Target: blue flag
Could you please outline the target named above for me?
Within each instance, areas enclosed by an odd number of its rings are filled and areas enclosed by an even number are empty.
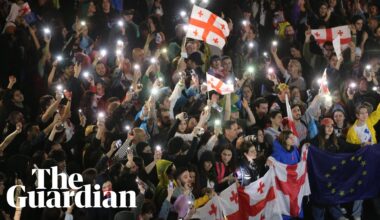
[[[380,193],[380,145],[372,145],[360,149],[353,153],[340,153],[336,154],[323,151],[313,146],[309,147],[308,162],[308,172],[311,190],[311,199],[318,204],[337,204],[349,202],[356,200],[375,197]]]

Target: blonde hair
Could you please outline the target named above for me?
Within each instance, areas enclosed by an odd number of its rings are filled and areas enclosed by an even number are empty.
[[[302,68],[301,64],[298,60],[294,59],[291,59],[288,64],[289,65],[294,65],[298,68],[298,72],[299,76],[302,76]]]

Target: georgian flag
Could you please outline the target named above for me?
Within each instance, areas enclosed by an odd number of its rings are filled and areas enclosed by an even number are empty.
[[[308,176],[307,169],[307,158],[308,150],[306,145],[303,145],[301,153],[301,159],[299,163],[293,165],[289,165],[283,164],[270,157],[269,158],[274,163],[273,169],[275,178],[276,192],[276,202],[278,203],[281,214],[290,216],[294,217],[298,217],[300,213],[302,206],[302,201],[304,196],[310,195],[310,189]]]
[[[241,216],[239,210],[239,198],[237,184],[233,184],[220,193],[220,202],[222,206],[224,216],[229,220],[240,220]]]
[[[349,44],[351,41],[351,32],[348,25],[344,25],[346,26],[340,26],[332,28],[326,29],[317,29],[311,30],[311,32],[317,42],[320,46],[324,44],[327,41],[333,42],[333,40],[337,38],[338,35],[340,38],[340,43],[343,49],[347,48]]]
[[[200,219],[215,220],[224,220],[223,209],[222,205],[221,204],[219,196],[215,196],[210,200],[205,204],[205,205],[200,208],[198,208],[192,218]]]
[[[288,95],[287,94],[285,95],[286,107],[288,123],[288,126],[290,130],[291,130],[294,135],[298,137],[298,133],[296,129],[295,123],[293,117],[290,104],[289,101]]]
[[[275,174],[273,169],[271,167],[263,177],[257,180],[244,188],[243,187],[239,188],[240,218],[228,218],[228,220],[278,220],[282,220],[281,211],[277,202],[276,190],[275,181]]]
[[[189,21],[186,37],[204,41],[209,44],[218,47],[222,49],[226,42],[226,38],[229,34],[228,25],[226,21],[207,10],[198,6],[194,5],[192,11]]]
[[[218,93],[222,95],[229,94],[234,92],[234,86],[233,84],[225,83],[223,81],[218,78],[207,73],[206,72],[207,86],[208,91],[210,91],[214,90]]]
[[[326,71],[326,69],[325,69],[321,79],[320,82],[320,86],[319,93],[323,95],[329,95],[330,93],[328,86],[327,76]]]

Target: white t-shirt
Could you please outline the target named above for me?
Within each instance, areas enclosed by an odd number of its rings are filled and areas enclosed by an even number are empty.
[[[361,126],[356,125],[355,128],[355,130],[358,136],[361,141],[361,143],[363,143],[368,142],[373,143],[373,139],[369,129],[367,125],[368,124],[365,124]]]

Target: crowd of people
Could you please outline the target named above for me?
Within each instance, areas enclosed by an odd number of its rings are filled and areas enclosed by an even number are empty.
[[[158,219],[191,219],[193,214],[215,195],[235,183],[246,186],[263,176],[272,164],[266,160],[270,156],[285,164],[297,164],[300,159],[300,149],[305,142],[332,153],[353,152],[364,146],[376,144],[379,138],[380,102],[379,74],[380,70],[380,2],[374,0],[192,0],[0,0],[0,85],[0,219]],[[136,192],[137,208],[128,209],[104,208],[35,208],[28,207],[17,209],[10,207],[6,200],[7,189],[17,183],[25,186],[27,191],[36,190],[36,177],[30,172],[35,167],[47,169],[54,166],[67,175],[81,173],[85,184],[98,184],[105,190]],[[221,17],[227,22],[230,33],[222,50],[197,40],[186,38],[187,24],[193,3],[207,9]],[[367,215],[362,200],[353,201],[352,211],[339,204],[332,206],[305,201],[305,210],[311,210],[307,218],[321,220],[329,218],[343,220],[352,217],[357,220]],[[351,36],[340,57],[336,54],[332,42],[328,41],[319,46],[310,30],[331,28],[348,24]],[[206,72],[229,84],[234,84],[234,93],[223,95],[207,89]],[[288,97],[297,134],[289,129],[286,102]],[[380,216],[379,199],[369,199],[372,216]],[[29,3],[31,12],[12,14],[12,7],[22,7]],[[327,83],[331,95],[322,94],[319,89],[323,83]],[[321,83],[320,79],[325,70],[327,81]]]

